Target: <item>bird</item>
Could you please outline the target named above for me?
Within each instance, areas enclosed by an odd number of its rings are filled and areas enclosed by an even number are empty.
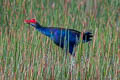
[[[36,19],[32,18],[33,19],[28,19],[24,20],[24,23],[28,24],[32,26],[37,30],[43,34],[51,39],[55,44],[63,49],[65,49],[66,53],[66,55],[68,51],[71,55],[75,56],[75,52],[74,49],[80,42],[81,40],[83,44],[84,43],[88,42],[92,40],[93,34],[90,32],[82,32],[72,29],[65,28],[53,27],[47,27],[43,26],[40,24],[39,23]]]

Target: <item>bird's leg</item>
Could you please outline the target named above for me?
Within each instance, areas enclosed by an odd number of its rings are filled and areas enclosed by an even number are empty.
[[[73,48],[73,50],[71,58],[71,63],[74,67],[75,63],[75,48]]]
[[[70,71],[69,72],[71,76],[71,80],[73,80],[75,75],[76,70],[75,69],[75,57],[73,56],[71,56],[70,67]]]
[[[71,66],[74,67],[75,65],[75,57],[73,56],[71,56]]]

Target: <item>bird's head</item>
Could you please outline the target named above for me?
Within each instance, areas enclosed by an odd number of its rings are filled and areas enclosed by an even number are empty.
[[[29,24],[35,27],[37,26],[37,22],[36,19],[31,19],[29,20],[24,20],[24,24],[25,23]]]

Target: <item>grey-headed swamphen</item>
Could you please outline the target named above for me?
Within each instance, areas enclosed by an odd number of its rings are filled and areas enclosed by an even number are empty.
[[[54,43],[63,49],[65,48],[66,51],[69,51],[70,54],[74,56],[75,54],[74,49],[76,45],[80,42],[80,38],[83,43],[91,41],[93,39],[91,39],[93,36],[91,32],[86,32],[82,34],[81,32],[71,29],[60,28],[56,27],[45,27],[39,24],[36,20],[37,19],[31,19],[29,20],[24,20],[24,22],[31,25],[38,30],[38,31],[47,36],[52,40],[53,40]]]

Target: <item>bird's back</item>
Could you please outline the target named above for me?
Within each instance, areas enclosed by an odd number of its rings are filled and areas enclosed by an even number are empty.
[[[63,48],[65,44],[66,45],[75,45],[79,42],[80,32],[75,30],[62,28],[50,28],[52,33],[52,36],[51,37],[55,43]]]

